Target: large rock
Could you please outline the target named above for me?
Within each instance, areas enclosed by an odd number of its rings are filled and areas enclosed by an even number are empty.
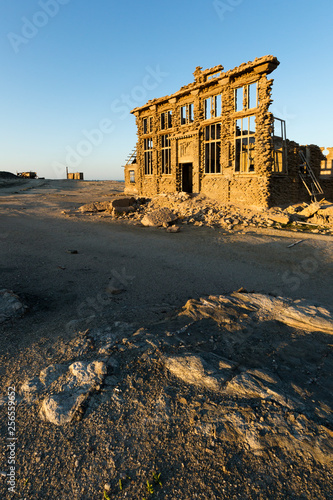
[[[281,394],[281,380],[279,380],[277,376],[267,371],[256,369],[248,370],[235,376],[227,383],[226,390],[227,393],[236,395],[238,397],[253,399],[258,398],[268,400],[272,400],[286,407],[293,408],[293,403]]]
[[[128,197],[124,198],[118,198],[111,201],[110,206],[111,208],[115,208],[122,207],[120,208],[132,207],[136,202],[136,198],[132,197]]]
[[[28,308],[20,301],[19,297],[10,290],[2,289],[0,292],[0,324],[7,320],[16,317],[23,315]]]
[[[230,374],[235,367],[234,363],[229,361],[214,354],[204,353],[201,356],[197,355],[190,355],[171,357],[164,359],[164,363],[166,367],[172,374],[186,383],[203,388],[216,391],[220,389],[230,376]]]
[[[234,292],[233,296],[243,301],[244,304],[250,304],[258,308],[260,312],[261,319],[273,319],[295,328],[300,328],[306,331],[319,331],[333,334],[333,316],[331,311],[323,307],[317,307],[303,299],[295,300],[287,299],[280,297],[275,297],[262,294],[250,293],[251,294]]]
[[[331,203],[330,205],[322,206],[320,210],[318,210],[317,215],[323,218],[324,222],[330,224],[328,225],[333,225],[333,206]]]
[[[21,387],[20,392],[24,399],[30,402],[40,398],[43,393],[44,395],[40,411],[40,416],[45,420],[57,425],[63,425],[72,421],[75,415],[92,393],[102,382],[107,373],[107,368],[105,363],[101,361],[95,361],[91,362],[83,361],[77,361],[69,365],[63,364],[58,364],[52,365],[41,371],[39,376],[29,380],[25,381]]]
[[[177,219],[177,217],[170,209],[166,207],[162,207],[151,212],[145,215],[141,221],[141,223],[145,226],[158,227],[164,224],[169,224]]]
[[[208,318],[212,319],[229,330],[235,330],[239,329],[241,325],[245,327],[250,321],[250,315],[259,322],[274,320],[294,328],[310,332],[318,331],[333,334],[333,312],[327,308],[321,307],[317,307],[303,299],[294,300],[280,297],[276,297],[263,294],[235,292],[230,296],[211,296],[197,300],[193,299],[188,300],[183,309],[182,314],[188,316],[197,321],[203,318]]]
[[[304,209],[302,211],[298,212],[297,216],[302,219],[303,218],[305,219],[310,217],[312,216],[319,211],[321,207],[320,203],[316,202],[314,203],[312,203],[309,205]]]
[[[290,219],[289,215],[282,213],[274,213],[268,215],[268,219],[276,223],[283,224],[288,224],[290,221]]]
[[[118,215],[126,213],[130,213],[135,211],[135,208],[132,206],[115,206],[117,207],[113,207],[112,212],[113,214]]]
[[[86,399],[86,394],[82,392],[78,391],[71,394],[57,394],[48,396],[43,400],[40,412],[40,416],[45,420],[59,426],[69,423],[72,421],[75,415]]]
[[[105,201],[101,202],[95,202],[83,205],[78,208],[78,210],[82,213],[91,213],[102,212],[108,210],[110,206],[110,202],[108,201]]]

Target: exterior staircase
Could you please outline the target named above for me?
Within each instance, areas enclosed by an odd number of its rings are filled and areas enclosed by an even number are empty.
[[[128,165],[131,164],[136,163],[137,148],[135,147],[129,154],[127,158],[126,159],[126,163],[124,164]]]
[[[299,151],[299,155],[301,160],[301,164],[299,166],[299,175],[303,183],[313,202],[317,201],[316,197],[319,195],[324,195],[323,190],[304,154],[303,151]]]

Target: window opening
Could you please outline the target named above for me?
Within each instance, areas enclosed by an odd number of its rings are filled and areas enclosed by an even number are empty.
[[[220,94],[218,95],[207,98],[204,102],[205,106],[205,119],[215,118],[221,116],[222,112],[222,95]]]
[[[145,171],[145,175],[152,175],[153,171],[152,159],[152,155],[153,143],[152,138],[146,138],[148,139],[144,139],[144,159]]]
[[[181,125],[191,123],[194,121],[194,107],[193,103],[188,103],[181,107]]]
[[[130,183],[135,183],[135,172],[134,170],[130,170],[129,173],[130,179]]]
[[[241,87],[235,89],[235,112],[244,111],[248,111],[246,110],[257,108],[259,104],[258,93],[258,87],[257,82],[252,84]]]
[[[258,104],[257,95],[257,83],[253,83],[255,84],[248,85],[247,90],[248,99],[247,102],[247,108],[249,109],[256,108]]]
[[[151,133],[152,131],[152,117],[145,117],[147,118],[143,118],[143,132],[144,134]]]
[[[161,143],[162,165],[162,174],[166,174],[167,175],[171,174],[171,146],[170,139],[168,134],[161,136]]]
[[[161,130],[172,128],[172,111],[170,110],[162,113],[161,114]]]
[[[284,120],[274,117],[272,138],[273,146],[273,172],[278,173],[287,173],[287,161],[286,138],[286,124]]]
[[[240,87],[240,88],[235,89],[235,111],[238,112],[243,110],[243,93],[244,87]]]
[[[235,172],[244,173],[249,173],[254,172],[254,161],[255,139],[255,116],[250,116],[236,120],[236,128],[235,135],[236,133],[235,144]]]
[[[220,173],[221,171],[220,157],[221,149],[221,124],[219,123],[217,124],[213,124],[205,127],[205,173]]]

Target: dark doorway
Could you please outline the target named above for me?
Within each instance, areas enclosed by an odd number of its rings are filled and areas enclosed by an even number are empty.
[[[186,163],[182,164],[182,191],[189,193],[192,193],[192,171],[193,167],[192,163]]]

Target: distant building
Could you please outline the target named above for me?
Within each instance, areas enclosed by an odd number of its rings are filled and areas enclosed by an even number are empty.
[[[67,172],[67,179],[78,180],[84,180],[84,174],[82,172],[72,173]]]
[[[17,175],[18,177],[34,179],[37,178],[37,174],[36,172],[29,171],[25,172],[17,173]]]
[[[129,194],[135,194],[149,197],[156,194],[182,191],[205,194],[222,202],[266,206],[295,202],[317,196],[333,197],[333,179],[332,174],[323,180],[324,188],[318,183],[323,156],[320,148],[316,146],[302,146],[287,140],[285,122],[274,116],[269,110],[273,80],[266,77],[280,65],[277,57],[265,56],[225,72],[221,65],[205,70],[198,66],[194,73],[194,82],[183,87],[172,95],[155,99],[131,111],[136,117],[138,139],[136,149],[125,166],[125,191]]]

